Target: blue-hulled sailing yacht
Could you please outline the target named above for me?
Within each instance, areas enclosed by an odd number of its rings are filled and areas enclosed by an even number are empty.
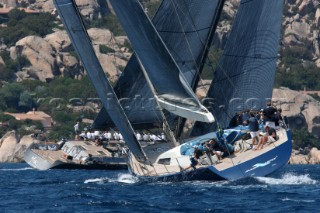
[[[188,180],[232,180],[250,176],[266,176],[285,165],[290,158],[292,146],[290,133],[285,125],[277,130],[278,140],[261,150],[254,151],[247,148],[248,141],[239,137],[245,130],[242,126],[217,132],[218,128],[228,127],[228,122],[235,113],[245,108],[260,109],[264,107],[266,100],[271,99],[276,67],[277,54],[279,46],[283,5],[283,0],[241,0],[225,49],[214,73],[214,77],[206,99],[200,102],[194,92],[199,82],[199,77],[204,66],[225,0],[163,0],[155,16],[150,20],[139,0],[109,0],[133,47],[134,53],[116,85],[112,88],[96,56],[74,0],[53,0],[75,49],[79,55],[101,99],[103,108],[94,122],[94,128],[115,125],[121,133],[130,151],[128,155],[128,165],[132,174],[147,180],[175,181]],[[195,169],[186,169],[190,164],[190,155],[195,147],[211,139],[223,140],[225,143],[230,142],[236,147],[236,153],[230,153],[219,162],[211,156],[205,154]],[[136,138],[134,130],[151,128],[163,127],[170,141],[169,143],[159,143],[143,147]],[[189,139],[182,139],[181,134],[184,124],[187,119],[196,121]]]

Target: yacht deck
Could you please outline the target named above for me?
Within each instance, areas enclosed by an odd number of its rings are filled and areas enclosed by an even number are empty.
[[[210,165],[214,165],[215,168],[220,171],[225,170],[239,164],[243,163],[269,151],[274,148],[284,143],[288,140],[286,131],[283,129],[277,131],[277,134],[280,138],[275,142],[265,145],[262,150],[257,150],[249,149],[251,143],[251,139],[247,140],[240,140],[235,143],[235,148],[236,152],[229,157],[224,158],[218,163],[208,160],[209,156],[205,155],[201,158],[207,158],[207,160],[204,160],[205,164],[197,165],[196,168],[204,168]],[[179,165],[178,158],[176,165],[167,165],[155,163],[153,165],[149,165],[140,163],[132,156],[131,160],[130,165],[133,171],[141,176],[157,176],[164,175],[172,173],[177,173],[185,170],[186,169]]]

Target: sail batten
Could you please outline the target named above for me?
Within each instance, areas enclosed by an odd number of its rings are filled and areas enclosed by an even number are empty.
[[[280,41],[281,24],[284,0],[256,0],[246,1],[242,0],[235,18],[233,26],[214,76],[212,83],[209,89],[207,98],[210,100],[205,104],[217,119],[216,125],[208,125],[198,122],[195,126],[192,132],[192,136],[200,135],[215,130],[218,126],[223,127],[228,127],[231,119],[238,111],[254,109],[255,110],[264,108],[267,100],[271,99],[276,69],[276,63]]]
[[[145,162],[147,159],[136,137],[132,127],[125,114],[124,111],[119,102],[110,83],[107,78],[96,55],[92,46],[91,41],[83,24],[81,17],[74,0],[53,0],[62,21],[75,49],[84,65],[100,99],[101,99],[103,105],[110,117],[121,133],[127,145],[140,162]]]

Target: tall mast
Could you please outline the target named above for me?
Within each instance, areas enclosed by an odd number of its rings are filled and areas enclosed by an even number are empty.
[[[133,129],[116,95],[104,72],[92,46],[91,41],[84,26],[80,13],[77,8],[76,4],[74,0],[53,0],[62,21],[69,36],[74,48],[78,54],[95,88],[97,93],[109,115],[124,138],[126,144],[137,159],[142,162],[146,162],[147,158],[136,137]]]

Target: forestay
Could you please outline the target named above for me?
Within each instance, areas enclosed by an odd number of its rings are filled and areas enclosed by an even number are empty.
[[[227,127],[229,122],[236,112],[246,109],[260,109],[265,107],[266,100],[271,99],[275,76],[277,55],[279,46],[283,7],[283,0],[242,0],[239,7],[232,29],[213,79],[211,86],[208,93],[208,102],[205,104],[214,115],[216,119],[217,123],[220,127]],[[208,125],[200,122],[195,125],[192,136],[199,135],[212,131],[216,129],[216,125]]]
[[[136,138],[133,130],[112,88],[100,64],[92,46],[90,39],[84,26],[79,12],[77,9],[76,4],[74,0],[53,0],[62,21],[75,49],[79,56],[95,88],[97,93],[101,100],[110,117],[121,133],[127,145],[132,153],[141,161],[146,161],[147,159]]]

